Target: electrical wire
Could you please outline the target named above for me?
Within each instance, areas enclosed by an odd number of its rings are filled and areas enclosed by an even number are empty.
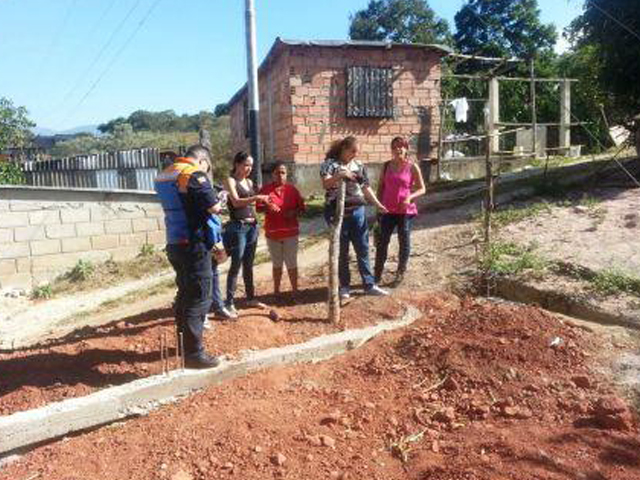
[[[640,41],[640,36],[637,32],[620,20],[615,17],[610,13],[606,10],[598,5],[594,0],[587,0],[587,3],[589,3],[598,10],[628,32],[634,36]]]
[[[138,23],[136,27],[111,60],[106,67],[96,79],[87,91],[79,101],[72,109],[65,118],[64,123],[77,111],[96,88],[107,74],[141,29],[145,24],[153,12],[162,0],[155,0]]]
[[[136,0],[136,1],[119,23],[115,29],[111,33],[107,41],[103,45],[92,61],[79,77],[76,80],[71,88],[66,93],[56,109],[56,112],[60,110],[80,87],[89,74],[102,58],[108,49],[112,44],[133,13],[140,4],[141,0]],[[103,16],[103,18],[114,4],[116,0],[112,0],[109,6]]]
[[[63,20],[55,34],[45,54],[42,59],[36,72],[36,78],[40,78],[42,74],[44,68],[52,54],[57,47],[68,24],[71,17],[72,13],[75,9],[78,0],[71,0],[69,4]]]

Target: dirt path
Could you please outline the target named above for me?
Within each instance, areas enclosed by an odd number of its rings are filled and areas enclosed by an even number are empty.
[[[187,480],[238,478],[255,480],[275,478],[304,479],[529,480],[593,479],[634,480],[640,477],[640,440],[633,416],[599,369],[598,358],[605,338],[534,308],[411,292],[411,298],[425,316],[409,329],[387,334],[342,357],[321,364],[292,366],[254,374],[202,393],[141,418],[40,447],[0,471],[0,480],[35,478],[45,480],[109,478]],[[564,338],[564,344],[552,346],[554,338]]]

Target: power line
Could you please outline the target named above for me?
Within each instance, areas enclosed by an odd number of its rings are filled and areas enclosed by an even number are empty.
[[[144,25],[155,9],[159,5],[162,0],[155,0],[153,4],[151,5],[134,30],[109,63],[93,83],[88,90],[80,100],[73,108],[65,118],[64,121],[68,120],[78,109],[91,94],[110,70],[124,51],[133,40],[137,34]]]
[[[621,27],[634,36],[640,41],[640,36],[637,32],[627,25],[615,17],[607,11],[601,7],[593,0],[587,0],[588,4],[589,3],[605,15],[616,23]]]
[[[64,31],[65,31],[71,17],[72,12],[74,11],[78,0],[71,0],[69,4],[66,12],[60,27],[56,32],[51,43],[50,42],[49,47],[46,52],[42,59],[36,72],[36,78],[40,77],[45,65],[53,52],[56,49]]]
[[[102,47],[89,65],[77,79],[72,87],[68,90],[59,104],[57,110],[59,110],[73,95],[77,89],[79,89],[83,82],[92,70],[102,58],[107,50],[112,44],[133,13],[140,4],[141,0],[136,0],[136,1],[116,27],[111,33],[106,43]],[[107,11],[112,7],[116,0],[112,0],[112,1],[107,9]],[[106,16],[106,11],[103,16]]]

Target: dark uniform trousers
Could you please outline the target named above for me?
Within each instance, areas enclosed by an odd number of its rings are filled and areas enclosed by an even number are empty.
[[[175,313],[176,325],[178,332],[183,334],[185,355],[198,354],[204,352],[203,337],[203,325],[212,302],[212,283],[213,279],[211,254],[207,251],[192,251],[188,246],[176,245],[167,245],[167,252],[168,258],[176,273],[176,282],[178,289],[175,305]]]

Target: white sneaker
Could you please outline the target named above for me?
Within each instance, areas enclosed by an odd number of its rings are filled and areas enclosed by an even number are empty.
[[[341,300],[345,300],[350,298],[350,289],[346,287],[341,287],[339,290],[339,296]]]
[[[206,318],[203,323],[203,328],[206,330],[210,330],[212,327],[211,323],[209,319],[210,318]]]
[[[385,296],[389,295],[389,292],[385,290],[374,284],[373,286],[365,290],[365,294],[367,295],[374,296]]]

